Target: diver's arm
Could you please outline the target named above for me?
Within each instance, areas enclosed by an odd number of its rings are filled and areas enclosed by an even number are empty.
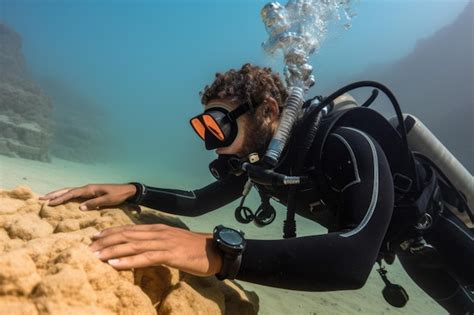
[[[136,183],[137,189],[137,194],[128,201],[172,214],[187,216],[198,216],[219,208],[231,202],[241,196],[244,185],[247,177],[243,175],[239,176],[229,175],[225,178],[212,183],[200,189],[190,191],[162,188],[158,188]]]
[[[246,248],[242,256],[242,263],[236,279],[277,287],[298,290],[319,291],[354,289],[363,286],[372,268],[390,221],[393,207],[393,184],[389,166],[385,156],[378,144],[366,135],[356,130],[342,127],[328,137],[323,156],[323,165],[331,174],[333,190],[338,191],[342,200],[341,222],[342,228],[337,232],[321,235],[279,240],[248,240]],[[352,172],[342,172],[343,176],[338,175],[342,161],[352,166]]]

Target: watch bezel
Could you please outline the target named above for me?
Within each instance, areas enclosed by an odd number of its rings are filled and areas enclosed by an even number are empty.
[[[231,253],[239,253],[245,248],[246,242],[243,232],[239,230],[222,226],[221,224],[214,229],[214,238],[220,249],[226,252]],[[234,245],[227,242],[222,238],[220,234],[224,229],[227,230],[231,231],[238,234],[240,236],[241,240],[240,244]]]

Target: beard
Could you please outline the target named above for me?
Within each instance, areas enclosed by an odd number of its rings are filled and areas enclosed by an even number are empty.
[[[246,127],[246,136],[241,149],[238,155],[242,157],[246,157],[252,153],[258,153],[261,159],[266,149],[271,139],[272,139],[273,133],[271,125],[263,123],[263,119],[249,119],[248,123]]]

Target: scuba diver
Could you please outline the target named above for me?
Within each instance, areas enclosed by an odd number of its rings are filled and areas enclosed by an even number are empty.
[[[472,215],[462,192],[456,189],[437,166],[422,155],[406,154],[403,133],[411,126],[395,126],[368,106],[377,97],[377,91],[360,107],[345,93],[350,87],[325,98],[317,97],[306,102],[282,154],[282,158],[272,172],[259,166],[263,163],[262,157],[277,127],[288,92],[277,74],[266,68],[246,64],[240,69],[217,74],[214,82],[200,93],[204,111],[190,120],[193,129],[204,142],[207,150],[215,150],[219,157],[210,164],[210,170],[218,180],[202,188],[191,191],[153,187],[140,183],[118,184],[92,184],[76,188],[67,188],[52,192],[40,198],[54,206],[75,198],[85,198],[80,210],[91,210],[127,202],[182,216],[198,216],[217,209],[242,197],[234,215],[240,223],[253,222],[259,226],[270,224],[276,216],[270,198],[288,207],[283,239],[273,240],[246,239],[241,231],[219,225],[210,233],[198,233],[161,224],[150,224],[108,228],[96,234],[90,248],[102,260],[121,270],[162,264],[201,276],[215,275],[220,279],[236,279],[286,289],[313,291],[325,291],[357,289],[364,285],[375,263],[380,264],[378,271],[386,285],[383,291],[384,298],[392,305],[402,308],[409,298],[401,286],[389,282],[383,262],[392,264],[396,256],[412,279],[430,296],[450,313],[461,314],[474,312],[474,260],[473,231],[454,213],[459,210]],[[295,213],[317,222],[328,229],[328,234],[296,237]],[[254,212],[243,204],[251,187],[256,188],[262,200],[261,206]],[[374,85],[389,94],[383,86]]]

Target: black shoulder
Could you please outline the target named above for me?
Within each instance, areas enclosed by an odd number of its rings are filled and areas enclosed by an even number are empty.
[[[379,157],[383,153],[376,141],[367,134],[357,129],[350,127],[338,127],[330,133],[323,148],[322,159],[323,172],[327,179],[332,189],[341,193],[350,186],[360,183],[362,174],[372,173],[374,165],[378,164]]]

